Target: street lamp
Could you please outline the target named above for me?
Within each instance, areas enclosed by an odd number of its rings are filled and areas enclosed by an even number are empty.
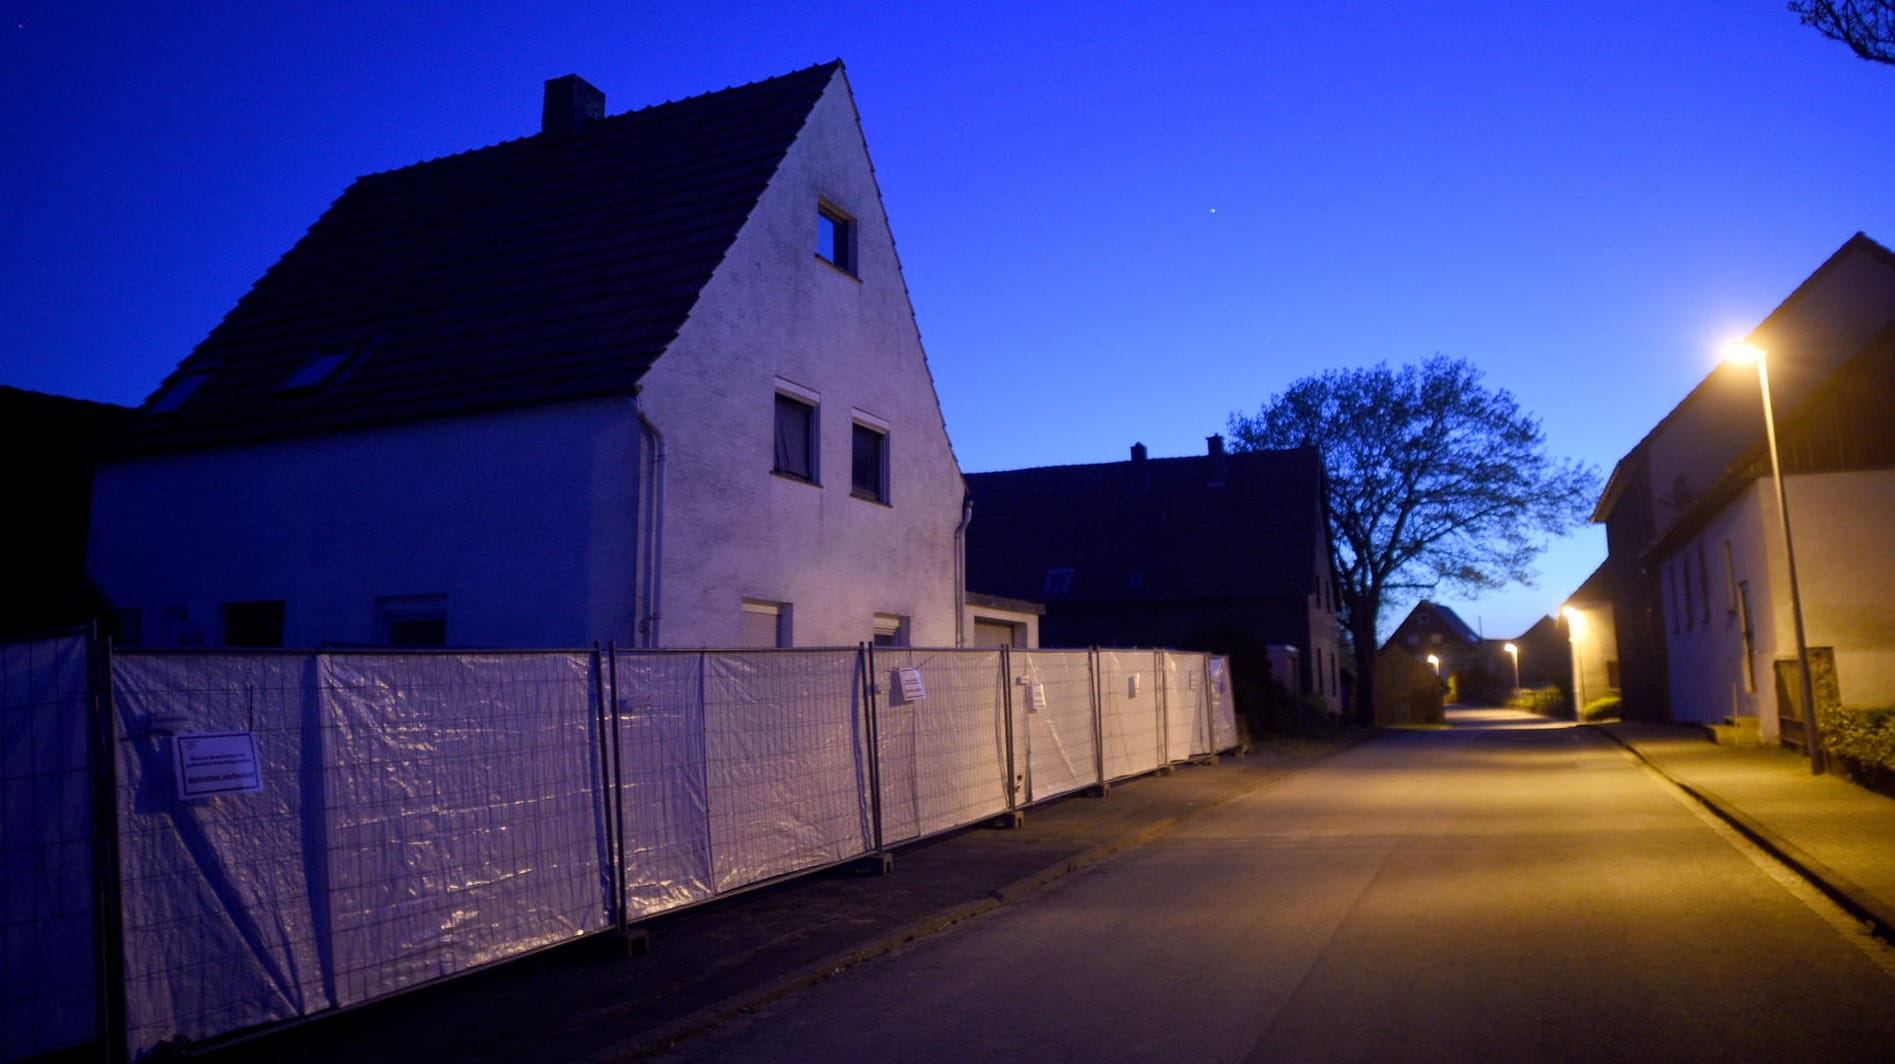
[[[1585,703],[1584,672],[1580,649],[1580,642],[1583,630],[1583,621],[1580,613],[1575,607],[1567,606],[1561,612],[1568,622],[1571,651],[1575,698],[1574,711],[1576,724],[1582,719],[1582,709]]]
[[[1439,657],[1433,654],[1426,655],[1426,661],[1431,666],[1438,679],[1440,672],[1440,661]]]
[[[1514,678],[1515,682],[1513,686],[1517,693],[1521,687],[1519,669],[1519,654],[1518,647],[1512,643],[1506,643],[1503,648],[1512,660]]]
[[[1805,717],[1806,741],[1812,774],[1823,774],[1826,766],[1821,741],[1817,709],[1814,703],[1812,682],[1784,479],[1781,470],[1765,351],[1747,343],[1733,343],[1726,348],[1726,360],[1739,365],[1754,362],[1757,368],[1768,445],[1784,543],[1798,661],[1801,701]]]

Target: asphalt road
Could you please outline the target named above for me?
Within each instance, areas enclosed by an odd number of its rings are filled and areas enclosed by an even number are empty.
[[[1453,729],[1391,733],[1198,818],[1153,843],[906,950],[852,969],[675,1047],[663,1060],[1140,1061],[1887,1061],[1895,1044],[1895,955],[1611,743],[1589,731],[1498,713],[1460,718]]]

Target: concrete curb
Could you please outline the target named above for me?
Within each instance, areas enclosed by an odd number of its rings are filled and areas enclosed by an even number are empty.
[[[1023,899],[1076,872],[1150,842],[1189,821],[1260,791],[1309,766],[1326,760],[1373,738],[1371,734],[1191,811],[1159,821],[1122,838],[1092,848],[1008,883],[982,898],[954,906],[852,948],[840,951],[763,985],[704,1008],[583,1058],[590,1064],[619,1064],[648,1058],[673,1047],[704,1030],[837,975],[854,966],[889,954],[910,944],[932,937],[962,922]]]
[[[1764,824],[1745,813],[1736,804],[1707,788],[1687,782],[1666,771],[1660,763],[1642,752],[1631,741],[1607,729],[1599,730],[1653,771],[1690,796],[1748,839],[1808,882],[1855,918],[1864,922],[1874,935],[1895,944],[1895,912],[1847,877],[1814,857]]]

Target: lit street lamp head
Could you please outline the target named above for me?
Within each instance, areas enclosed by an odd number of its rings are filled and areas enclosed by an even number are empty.
[[[1739,365],[1749,365],[1763,361],[1766,355],[1765,351],[1749,343],[1740,341],[1727,344],[1724,349],[1724,361]]]

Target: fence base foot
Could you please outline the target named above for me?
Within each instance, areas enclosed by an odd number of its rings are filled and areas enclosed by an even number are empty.
[[[648,929],[641,927],[629,927],[624,929],[607,932],[605,936],[606,948],[614,955],[621,955],[628,958],[642,956],[650,951],[650,935]]]
[[[1023,811],[1011,811],[994,817],[987,822],[986,826],[991,829],[1004,830],[1018,829],[1023,827],[1025,815]]]
[[[1158,769],[1156,774],[1160,776],[1168,777],[1175,774],[1175,765],[1167,764],[1162,766]]]
[[[1103,798],[1109,797],[1111,790],[1111,783],[1098,783],[1088,788],[1085,793],[1088,797]]]
[[[894,860],[892,853],[883,852],[863,856],[850,863],[847,867],[850,874],[857,876],[885,876],[892,873]]]

